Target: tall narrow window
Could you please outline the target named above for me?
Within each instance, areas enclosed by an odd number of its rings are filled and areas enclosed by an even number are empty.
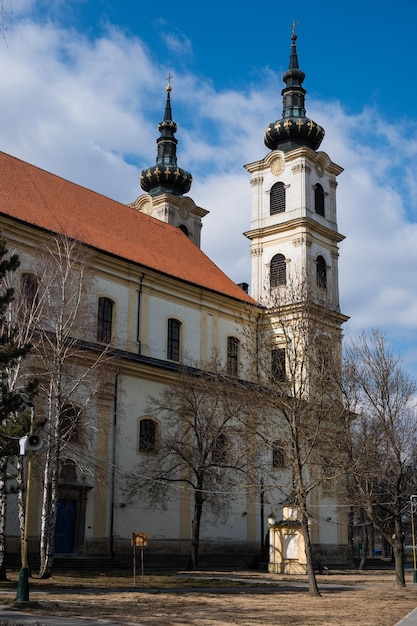
[[[282,468],[286,467],[286,462],[285,443],[281,440],[277,440],[272,442],[272,468]]]
[[[271,371],[274,381],[284,381],[286,378],[286,353],[285,348],[274,348],[271,353]]]
[[[315,205],[315,212],[320,215],[324,217],[325,215],[325,205],[324,201],[325,197],[323,187],[318,182],[315,187],[314,193]]]
[[[286,193],[285,186],[283,182],[277,182],[272,186],[270,194],[270,215],[279,214],[277,213],[285,212],[286,206]]]
[[[97,332],[97,341],[105,343],[110,343],[112,336],[113,314],[113,301],[105,297],[100,297],[98,303]]]
[[[287,280],[286,273],[286,262],[285,258],[283,254],[276,254],[272,259],[270,265],[270,287],[274,288],[278,286],[286,285]]]
[[[156,450],[157,440],[157,423],[153,420],[148,418],[140,419],[139,426],[139,437],[138,448],[140,452],[153,452]]]
[[[38,299],[38,290],[39,286],[38,279],[36,275],[31,273],[23,273],[21,279],[21,284],[22,294],[25,302],[28,309],[32,309],[36,307]]]
[[[181,324],[177,319],[170,318],[168,320],[167,343],[167,358],[174,361],[180,361],[180,344]]]
[[[231,336],[227,338],[227,371],[228,375],[234,376],[238,376],[239,366],[239,340],[236,338]]]
[[[81,439],[81,409],[73,404],[69,403],[64,406],[59,417],[59,436],[63,442],[75,444],[80,443]]]
[[[327,269],[326,262],[323,256],[319,255],[316,262],[316,272],[317,286],[322,289],[327,289]]]
[[[227,452],[227,438],[225,434],[219,433],[213,442],[212,451],[212,462],[215,464],[221,465],[226,462]]]

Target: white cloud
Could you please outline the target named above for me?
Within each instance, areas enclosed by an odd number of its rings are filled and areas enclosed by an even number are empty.
[[[167,72],[176,75],[172,100],[174,119],[179,125],[178,163],[195,177],[190,194],[198,204],[209,210],[202,232],[202,247],[214,261],[237,282],[250,282],[249,242],[241,234],[250,227],[251,193],[249,175],[242,166],[265,156],[263,137],[267,124],[281,115],[280,78],[267,69],[259,73],[259,80],[244,91],[217,91],[211,81],[153,62],[143,42],[112,29],[94,42],[50,23],[42,25],[16,19],[0,59],[2,139],[0,149],[126,203],[139,196],[139,170],[155,162],[157,126],[163,115]],[[409,126],[386,121],[378,111],[368,109],[355,116],[346,114],[341,103],[312,101],[307,94],[307,114],[327,129],[322,149],[346,170],[339,176],[338,197],[339,228],[347,238],[340,246],[340,282],[342,311],[351,316],[348,329],[374,326],[386,329],[390,337],[405,339],[404,350],[410,363],[417,358],[412,354],[417,336],[417,291],[415,287],[417,268],[417,225],[410,220],[417,210],[414,160],[417,150],[417,133]],[[182,38],[168,42],[174,52],[180,44],[180,55],[191,54],[191,43]]]

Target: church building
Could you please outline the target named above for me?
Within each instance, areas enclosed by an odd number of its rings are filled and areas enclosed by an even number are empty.
[[[45,253],[58,236],[77,242],[86,252],[91,282],[86,299],[88,325],[74,329],[75,338],[94,356],[101,350],[109,362],[105,385],[83,405],[82,418],[68,445],[62,448],[55,548],[56,555],[130,556],[132,532],[147,532],[149,560],[155,555],[185,555],[189,550],[192,509],[188,495],[180,491],[163,511],[128,499],[125,476],[149,453],[149,438],[157,454],[157,436],[164,425],[148,412],[149,399],[174,384],[182,363],[204,369],[214,353],[227,372],[241,381],[253,381],[255,362],[268,352],[284,376],[288,357],[277,317],[278,300],[293,317],[295,300],[313,303],[323,331],[337,355],[341,355],[342,325],[348,318],[339,309],[338,245],[344,238],[338,231],[336,205],[337,177],[343,170],[319,149],[325,130],[306,116],[304,74],[298,67],[296,35],[293,31],[288,71],[284,73],[282,117],[267,126],[264,142],[268,152],[262,160],[245,165],[253,205],[246,234],[252,266],[250,284],[236,284],[203,253],[202,225],[208,209],[196,205],[191,196],[192,175],[177,164],[177,127],[171,109],[171,86],[168,82],[164,116],[158,127],[156,163],[140,172],[141,195],[126,206],[0,151],[0,230],[10,252],[17,252],[21,262],[18,272],[24,289],[38,285]],[[267,519],[272,509],[278,519],[286,503],[279,489],[242,501],[226,520],[203,519],[201,537],[203,554],[241,554],[249,559],[260,552],[267,530]],[[337,492],[325,494],[319,487],[313,494],[312,542],[321,553],[334,554],[339,563],[346,554],[348,543],[346,512]],[[36,492],[29,530],[30,544],[33,550],[40,532],[41,465],[39,461]],[[7,525],[7,548],[18,551],[17,503],[10,497]],[[35,399],[37,420],[42,421],[48,411],[41,397]],[[246,356],[250,341],[259,352],[253,359]],[[275,463],[273,448],[267,451],[271,466]],[[42,363],[36,361],[36,373],[42,373]],[[70,406],[64,419],[72,417]]]

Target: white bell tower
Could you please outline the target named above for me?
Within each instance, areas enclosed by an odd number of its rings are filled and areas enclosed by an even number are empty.
[[[333,320],[332,326],[338,327],[349,318],[340,314],[338,278],[338,245],[345,237],[338,232],[337,224],[336,203],[337,176],[344,170],[332,161],[326,153],[317,150],[324,136],[324,129],[307,117],[304,106],[306,90],[301,86],[306,75],[299,69],[296,47],[296,35],[293,30],[289,68],[282,77],[287,86],[283,89],[283,111],[282,118],[270,124],[266,130],[265,144],[271,151],[261,160],[245,166],[251,175],[252,197],[252,210],[251,229],[244,234],[251,240],[250,250],[252,261],[251,294],[253,298],[267,307],[273,307],[277,301],[290,304],[289,299],[309,302],[324,308]]]

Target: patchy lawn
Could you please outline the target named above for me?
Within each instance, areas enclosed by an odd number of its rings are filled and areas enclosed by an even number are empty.
[[[57,574],[48,580],[30,579],[30,605],[23,610],[39,615],[78,616],[113,620],[121,625],[126,622],[148,626],[258,626],[262,624],[304,626],[393,626],[417,606],[417,584],[413,583],[413,572],[407,571],[407,588],[395,589],[393,571],[367,571],[348,570],[330,572],[317,576],[322,594],[321,598],[308,596],[306,576],[287,576],[247,571],[223,572],[182,572],[166,574],[145,574],[144,579],[139,573],[133,586],[133,576],[125,572],[72,572],[65,575]],[[9,581],[0,583],[0,605],[14,603],[18,572],[8,572]]]

